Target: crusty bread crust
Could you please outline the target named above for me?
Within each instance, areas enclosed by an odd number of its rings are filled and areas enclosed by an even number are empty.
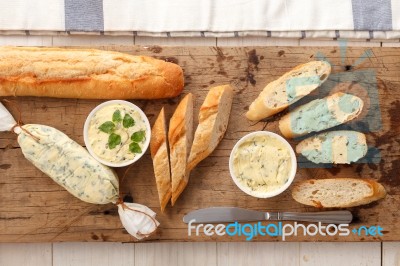
[[[168,136],[170,151],[171,178],[172,184],[172,195],[171,204],[174,205],[176,201],[188,183],[189,173],[186,169],[187,167],[187,161],[193,139],[193,98],[191,93],[190,93],[184,97],[179,104],[170,120],[169,131]]]
[[[370,179],[342,178],[333,178],[331,179],[312,179],[301,182],[295,185],[292,190],[292,197],[299,203],[320,208],[336,208],[353,207],[371,203],[372,202],[384,198],[386,194],[385,188],[379,183],[374,180]],[[318,193],[320,190],[325,195],[325,199],[329,196],[327,190],[332,191],[331,193],[337,196],[337,191],[341,189],[345,185],[353,188],[353,183],[364,184],[370,189],[370,193],[362,198],[357,200],[352,199],[351,194],[346,198],[335,198],[335,202],[330,204],[324,201]],[[352,193],[361,193],[361,191],[355,191]]]
[[[307,134],[309,133],[301,134],[296,134],[296,133],[292,131],[291,121],[290,116],[292,113],[299,112],[304,105],[298,107],[281,118],[279,122],[279,128],[282,134],[287,138],[293,138],[303,136]],[[356,96],[352,95],[357,98],[358,98],[360,102],[360,106],[358,110],[353,114],[349,116],[346,120],[344,120],[342,124],[352,120],[358,116],[359,116],[363,108],[364,103],[361,99]],[[331,95],[324,98],[328,101],[330,101],[336,98],[339,98],[346,94],[342,92],[338,92],[336,93]],[[325,129],[328,129],[324,127],[321,131]]]
[[[159,115],[156,120],[154,124],[152,129],[151,134],[150,146],[151,156],[153,160],[153,164],[156,182],[159,198],[161,210],[163,212],[170,199],[172,194],[171,189],[171,184],[170,163],[168,151],[167,134],[167,130],[164,111],[164,108],[162,108]]]
[[[199,118],[199,124],[196,130],[192,147],[190,153],[187,169],[190,171],[201,161],[212,153],[222,139],[227,129],[233,98],[233,88],[229,85],[222,85],[210,89],[200,109]]]
[[[149,57],[143,56],[135,56],[117,52],[91,49],[71,49],[24,47],[0,47],[0,96],[34,96],[64,98],[99,99],[151,99],[170,98],[179,95],[183,89],[184,84],[183,71],[178,65]]]
[[[331,71],[331,67],[330,64],[324,61],[312,61],[307,63],[299,65],[294,68],[277,79],[271,82],[267,85],[256,99],[252,102],[246,115],[249,120],[256,121],[269,117],[286,109],[289,105],[294,103],[310,93],[317,88],[321,84],[326,81]],[[290,79],[297,78],[301,78],[305,76],[306,71],[311,72],[313,76],[317,72],[320,79],[320,84],[309,85],[309,91],[303,95],[300,95],[294,99],[282,105],[270,106],[266,103],[266,99],[276,97],[274,94],[277,90],[286,90],[286,84]]]

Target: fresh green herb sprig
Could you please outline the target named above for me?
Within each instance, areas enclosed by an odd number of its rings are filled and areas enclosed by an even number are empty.
[[[100,125],[98,129],[104,133],[109,134],[108,141],[108,148],[113,149],[117,147],[121,142],[121,136],[113,132],[119,127],[122,122],[122,126],[125,130],[135,125],[135,121],[129,114],[125,114],[123,118],[120,111],[121,110],[116,110],[112,116],[112,121],[107,121]],[[143,129],[132,134],[130,138],[131,142],[129,145],[129,151],[133,153],[143,153],[139,145],[140,142],[144,141],[145,137],[145,132]],[[127,135],[129,133],[126,131]]]

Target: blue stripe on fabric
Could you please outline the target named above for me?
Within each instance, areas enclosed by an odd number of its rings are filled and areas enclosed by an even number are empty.
[[[64,0],[65,10],[65,31],[104,31],[104,23],[103,4],[103,0]]]
[[[388,30],[392,30],[392,17],[391,0],[352,0],[353,19],[354,25],[354,30],[369,30],[367,31],[380,30],[384,31]]]

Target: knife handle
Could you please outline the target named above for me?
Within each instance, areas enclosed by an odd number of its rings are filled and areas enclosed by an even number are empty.
[[[307,222],[318,222],[332,224],[347,224],[351,223],[353,217],[351,212],[346,210],[341,211],[332,211],[300,213],[298,212],[282,212],[278,213],[277,219],[280,220],[300,221]]]

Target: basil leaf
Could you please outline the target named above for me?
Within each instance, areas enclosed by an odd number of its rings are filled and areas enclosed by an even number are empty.
[[[117,134],[113,133],[111,133],[108,139],[108,145],[109,149],[113,149],[118,145],[121,143],[121,136]]]
[[[129,114],[125,114],[124,118],[123,119],[123,126],[124,128],[128,128],[133,126],[135,125],[135,121],[134,120]]]
[[[105,122],[101,125],[100,125],[98,129],[103,132],[109,134],[113,132],[115,128],[115,124],[113,122],[109,121]]]
[[[138,131],[132,134],[131,139],[133,141],[138,143],[139,142],[143,141],[145,137],[145,131],[143,130],[139,131]]]
[[[129,145],[129,150],[133,153],[142,153],[142,151],[139,145],[137,144],[139,143],[133,142]]]
[[[116,110],[113,114],[112,119],[113,122],[121,122],[122,120],[121,114],[120,110]]]

